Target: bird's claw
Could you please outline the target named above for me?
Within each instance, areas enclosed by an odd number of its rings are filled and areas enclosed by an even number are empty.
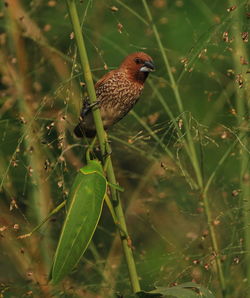
[[[91,110],[95,107],[98,106],[99,108],[100,104],[100,101],[98,100],[93,103],[89,103],[89,102],[87,99],[85,102],[84,100],[83,110],[82,114],[84,115],[88,114],[90,110]]]
[[[108,151],[106,151],[103,156],[104,159],[107,159],[110,155],[111,157],[112,151],[106,152]]]

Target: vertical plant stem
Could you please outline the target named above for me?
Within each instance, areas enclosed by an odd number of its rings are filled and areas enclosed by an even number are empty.
[[[207,193],[208,192],[204,192],[202,196],[203,198],[204,208],[207,219],[208,227],[210,235],[213,251],[213,252],[215,256],[215,261],[221,289],[221,296],[225,298],[226,287],[224,275],[222,267],[221,258],[219,250],[218,242],[216,236],[216,232],[213,223],[212,217],[209,200]]]
[[[211,237],[215,254],[217,270],[218,272],[223,291],[222,290],[222,295],[225,296],[226,294],[226,287],[225,280],[222,268],[222,266],[217,243],[215,230],[213,226],[211,213],[209,208],[206,207],[209,206],[209,199],[207,194],[210,186],[215,177],[216,174],[218,170],[223,164],[228,157],[232,150],[234,148],[238,141],[238,139],[236,139],[222,156],[213,172],[208,179],[204,188],[203,197],[204,206],[207,217],[208,224]]]
[[[158,30],[156,26],[153,22],[152,14],[151,13],[146,0],[142,0],[143,5],[146,12],[152,28],[154,33],[155,37],[157,43],[163,58],[166,69],[170,80],[171,86],[175,96],[179,110],[180,113],[183,113],[183,119],[186,130],[188,143],[188,147],[186,147],[187,154],[189,155],[192,164],[195,172],[196,174],[197,182],[201,189],[203,185],[203,182],[198,160],[194,144],[192,138],[191,133],[189,129],[188,120],[185,113],[182,112],[184,112],[184,108],[182,102],[177,84],[172,73],[170,64],[161,40],[159,34]]]
[[[232,54],[237,85],[235,91],[237,119],[239,130],[239,137],[242,141],[244,147],[248,148],[250,144],[249,139],[247,136],[247,132],[249,132],[250,128],[249,120],[246,118],[250,104],[250,88],[249,79],[245,74],[247,73],[248,65],[242,65],[241,60],[250,61],[247,52],[246,47],[241,35],[245,31],[244,29],[247,25],[244,26],[243,21],[243,16],[245,16],[245,6],[241,5],[239,0],[235,1],[229,0],[229,6],[237,4],[237,8],[235,11],[232,26],[233,40],[233,50]],[[242,191],[242,197],[243,213],[245,249],[246,252],[245,257],[245,263],[247,283],[247,298],[250,298],[250,188],[249,165],[250,161],[248,152],[242,148],[240,154],[241,154],[240,163],[240,171],[239,175],[240,181],[240,187]],[[242,86],[240,80],[242,80],[243,85]]]
[[[21,148],[21,144],[23,144],[24,152],[26,152],[27,171],[29,187],[27,190],[28,201],[27,208],[29,215],[33,222],[38,223],[47,215],[48,209],[52,204],[50,186],[45,180],[44,159],[45,161],[44,153],[39,146],[38,137],[38,129],[35,120],[35,111],[33,107],[34,100],[31,89],[31,82],[28,78],[29,69],[28,64],[28,59],[25,41],[22,36],[20,29],[15,20],[13,14],[15,7],[16,1],[12,1],[6,7],[6,22],[8,23],[10,51],[17,59],[17,64],[15,68],[5,60],[4,63],[5,67],[13,81],[18,99],[18,108],[20,113],[26,121],[26,125],[21,125],[21,137],[14,154]],[[51,257],[49,247],[51,247],[50,236],[50,227],[46,232],[46,236],[41,239],[33,238],[34,248],[39,254],[40,261],[33,264],[32,265],[36,278],[44,297],[48,296],[51,289],[47,282],[46,276],[50,267]],[[29,95],[30,99],[26,96]]]
[[[96,97],[94,85],[84,41],[77,11],[75,0],[66,0],[67,5],[74,32],[79,54],[81,64],[91,104],[96,101]],[[140,286],[136,268],[130,243],[129,241],[125,219],[118,191],[111,187],[111,195],[114,207],[115,212],[120,224],[121,228],[119,231],[121,239],[123,249],[126,261],[128,268],[131,285],[133,292],[135,293],[140,291]],[[100,145],[101,152],[103,157],[108,154],[107,161],[107,175],[108,181],[113,184],[117,184],[110,154],[111,154],[111,149],[107,141],[107,137],[103,127],[103,125],[99,109],[95,109],[93,112],[93,116],[96,128],[98,140]],[[123,235],[125,231],[126,235]]]
[[[213,250],[216,256],[216,264],[221,288],[222,296],[224,296],[225,288],[225,281],[220,258],[219,253],[218,243],[216,237],[216,233],[214,227],[212,223],[212,215],[209,201],[206,192],[204,195],[204,183],[202,175],[201,169],[194,144],[189,126],[188,119],[186,116],[179,91],[179,89],[175,79],[172,73],[170,64],[161,40],[159,33],[155,24],[154,24],[152,15],[148,6],[146,0],[142,0],[143,5],[147,15],[155,36],[156,41],[161,52],[166,69],[177,104],[180,113],[183,113],[183,119],[184,125],[186,129],[186,133],[187,141],[185,139],[184,143],[186,152],[189,157],[193,167],[196,177],[199,188],[202,194],[202,198],[203,200],[205,213],[207,220],[211,237],[211,242]]]
[[[30,170],[30,179],[32,183],[29,192],[30,205],[28,205],[31,216],[36,223],[40,222],[46,215],[51,205],[51,201],[50,188],[49,184],[45,182],[44,168],[43,161],[45,159],[43,153],[38,145],[37,134],[33,132],[38,130],[34,118],[35,112],[32,107],[33,99],[31,96],[31,100],[26,100],[27,94],[31,95],[31,82],[27,79],[29,70],[27,61],[28,61],[27,53],[24,40],[21,35],[21,32],[14,19],[13,12],[15,2],[13,1],[8,7],[8,15],[7,13],[9,24],[9,32],[11,47],[17,58],[17,69],[12,69],[9,67],[13,80],[15,84],[17,93],[19,98],[18,105],[20,113],[24,118],[27,123],[26,126],[22,125],[23,142],[27,156],[27,160]],[[49,270],[50,264],[50,258],[47,247],[50,247],[49,232],[47,235],[39,245],[41,254],[43,257],[43,263],[47,270]]]

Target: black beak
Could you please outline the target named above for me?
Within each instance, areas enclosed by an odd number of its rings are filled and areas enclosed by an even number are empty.
[[[150,72],[155,71],[155,67],[153,63],[153,61],[145,61],[144,64],[140,69],[140,71],[145,72]]]

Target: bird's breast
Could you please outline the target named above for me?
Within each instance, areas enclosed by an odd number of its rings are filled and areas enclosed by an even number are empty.
[[[139,98],[143,89],[143,85],[137,83],[130,80],[122,73],[117,72],[117,73],[101,86],[97,88],[96,92],[97,94],[97,99],[100,100],[101,105],[100,106],[102,118],[106,127],[112,125],[124,117],[133,107]]]

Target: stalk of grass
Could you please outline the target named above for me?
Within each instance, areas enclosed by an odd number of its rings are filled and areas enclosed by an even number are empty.
[[[206,211],[207,206],[209,206],[209,200],[208,191],[211,184],[216,176],[216,174],[221,167],[229,156],[229,155],[238,142],[237,138],[229,147],[226,152],[222,156],[214,170],[211,174],[207,181],[203,190],[202,196],[204,204],[205,211],[209,225],[209,230],[211,237],[212,243],[214,243],[213,245],[213,249],[215,254],[216,264],[217,270],[222,287],[223,291],[222,292],[222,296],[226,296],[226,286],[225,281],[224,274],[222,270],[219,248],[217,242],[215,229],[213,228],[212,215],[209,207]]]
[[[89,96],[90,103],[94,103],[96,101],[96,97],[94,85],[84,41],[77,11],[75,0],[66,0],[67,5],[69,14],[73,28],[79,53],[80,60]],[[122,230],[119,230],[123,249],[126,261],[128,268],[131,285],[133,292],[135,293],[140,291],[140,286],[132,251],[131,246],[128,242],[128,236],[126,224],[124,214],[122,209],[121,202],[119,197],[119,193],[115,189],[111,187],[111,195],[114,206],[115,212]],[[107,137],[103,127],[103,125],[99,109],[95,109],[93,112],[93,116],[96,128],[97,134],[98,139],[101,151],[103,157],[108,154],[106,163],[107,167],[107,175],[108,181],[113,184],[117,184],[113,167],[111,159],[111,149],[107,141]],[[126,234],[125,236],[123,230]]]
[[[250,145],[249,138],[246,137],[250,129],[249,120],[245,118],[248,112],[250,104],[250,85],[249,80],[244,75],[248,69],[248,65],[242,65],[240,61],[242,58],[249,62],[249,57],[247,52],[246,45],[243,40],[241,35],[244,30],[243,18],[246,14],[244,6],[240,5],[241,0],[235,1],[229,0],[229,6],[236,5],[237,8],[234,12],[234,18],[232,24],[232,31],[234,40],[233,45],[233,50],[232,55],[235,73],[238,77],[238,81],[242,78],[243,82],[243,86],[239,85],[235,85],[235,93],[237,113],[237,121],[239,129],[239,137],[242,141],[245,148],[246,148]],[[240,181],[240,186],[242,193],[243,216],[245,245],[245,263],[247,283],[247,297],[250,298],[250,211],[250,195],[249,168],[250,159],[249,154],[246,150],[242,150],[241,154],[239,179]]]
[[[186,152],[189,157],[191,163],[193,167],[196,177],[197,183],[202,194],[204,187],[204,183],[201,169],[193,140],[189,126],[188,119],[184,112],[184,108],[177,83],[173,75],[169,61],[163,45],[157,28],[155,24],[150,10],[147,4],[147,0],[142,0],[142,2],[152,28],[157,43],[162,56],[171,85],[177,104],[179,112],[183,114],[183,120],[184,126],[186,130],[186,134],[187,146],[185,146]],[[212,223],[212,214],[209,200],[207,195],[202,196],[204,206],[205,214],[207,219],[207,223],[209,227],[211,238],[211,242],[213,250],[217,256],[216,259],[216,263],[219,279],[221,291],[222,296],[224,296],[225,290],[225,280],[219,255],[219,249],[218,242],[216,238],[216,233],[214,227]]]
[[[153,21],[153,18],[150,10],[147,4],[147,0],[142,0],[143,5],[154,33],[155,37],[157,43],[163,59],[166,69],[168,75],[170,80],[171,85],[177,104],[180,113],[183,113],[183,121],[186,128],[187,137],[188,145],[186,148],[187,153],[190,158],[192,164],[195,172],[196,174],[196,178],[199,185],[201,189],[203,185],[203,182],[198,160],[193,141],[190,130],[189,129],[188,120],[184,112],[184,109],[179,91],[179,89],[172,72],[170,64],[163,45],[157,28]]]
[[[127,5],[122,1],[120,0],[116,0],[117,3],[122,6],[126,9],[133,15],[143,23],[147,25],[149,25],[149,23],[138,13]]]
[[[26,51],[24,40],[22,39],[20,30],[16,25],[11,8],[6,15],[9,26],[9,36],[11,37],[10,41],[13,45],[14,53],[17,57],[18,69],[16,70],[12,69],[12,78],[16,87],[17,93],[19,98],[18,102],[19,108],[21,114],[27,122],[27,127],[22,126],[22,131],[23,137],[21,138],[27,153],[27,160],[29,167],[27,170],[27,176],[29,173],[32,184],[28,192],[30,203],[29,201],[28,208],[31,216],[36,223],[40,222],[45,217],[48,212],[48,208],[51,204],[50,186],[45,180],[44,174],[43,161],[45,159],[41,150],[38,145],[37,136],[34,132],[37,128],[34,122],[34,112],[31,107],[31,103],[26,100],[25,95],[30,94],[30,83],[27,79],[28,67]],[[42,270],[46,269],[48,272],[50,265],[50,256],[47,247],[51,246],[50,242],[49,231],[48,229],[47,237],[44,237],[43,241],[38,245],[40,253],[42,257],[41,267],[45,267]],[[41,276],[46,276],[45,271]],[[39,267],[38,271],[42,269]],[[32,150],[31,155],[29,152]]]
[[[205,2],[197,0],[190,0],[194,3],[193,4],[197,6],[203,14],[209,23],[212,25],[214,24],[215,15],[214,14],[207,4]]]

